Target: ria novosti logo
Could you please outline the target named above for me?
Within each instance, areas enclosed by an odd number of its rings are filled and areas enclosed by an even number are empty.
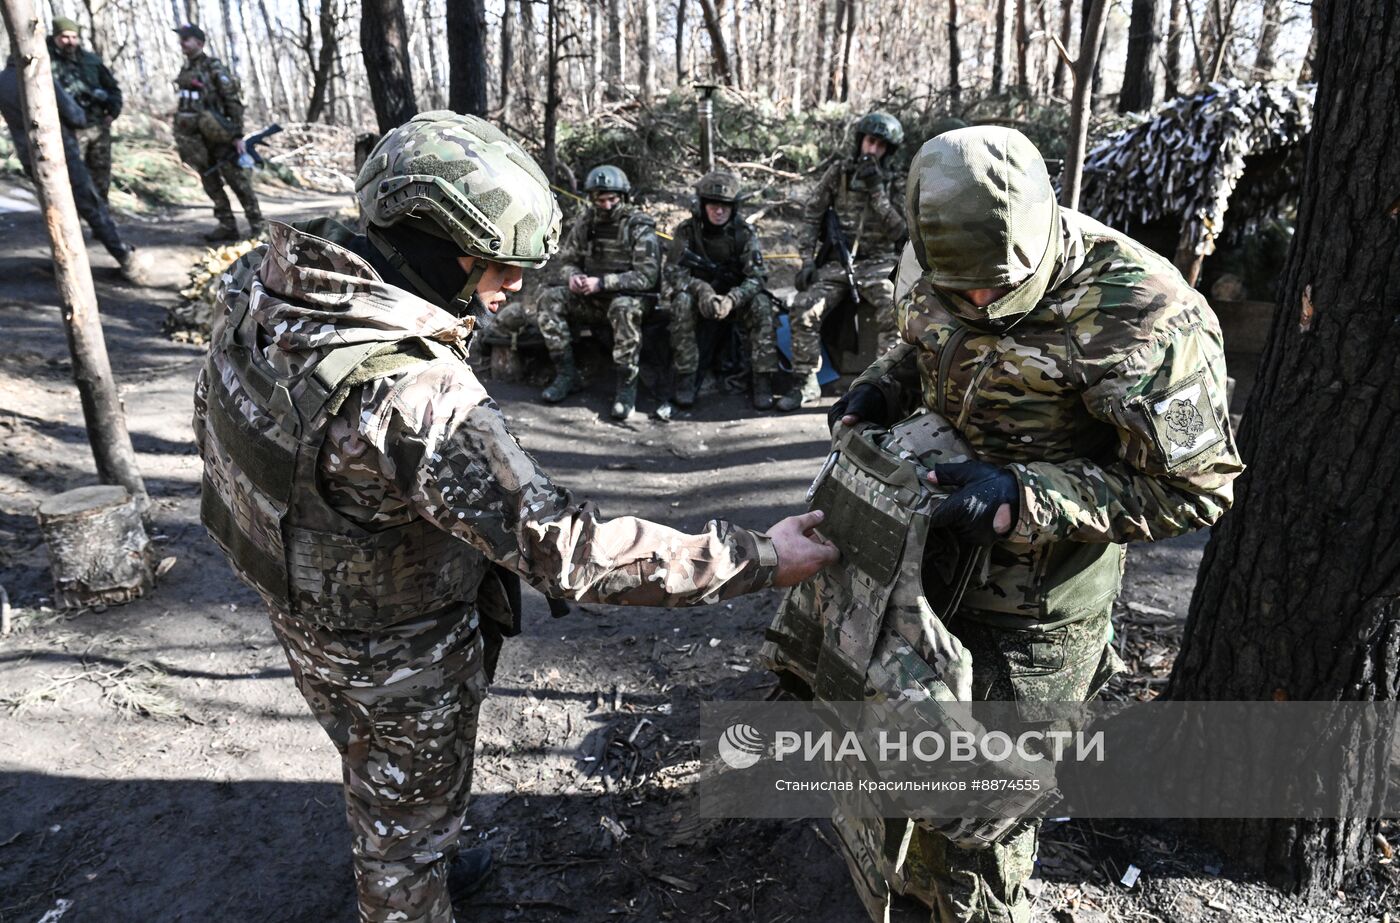
[[[718,751],[722,760],[733,769],[744,769],[753,766],[762,758],[764,751],[764,740],[758,731],[750,725],[740,723],[732,725],[720,736],[718,743]]]

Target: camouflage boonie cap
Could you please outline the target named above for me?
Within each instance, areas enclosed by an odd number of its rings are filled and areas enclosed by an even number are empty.
[[[712,171],[701,178],[695,188],[697,198],[702,202],[713,202],[732,205],[737,204],[740,197],[740,181],[734,174],[722,171]]]
[[[594,168],[587,174],[583,188],[586,193],[601,192],[614,192],[624,195],[628,195],[633,191],[630,182],[624,171],[613,165],[601,165]]]
[[[408,220],[421,230],[453,241],[467,254],[497,262],[527,267],[541,267],[557,251],[562,215],[544,172],[522,147],[488,122],[476,117],[444,110],[421,113],[385,135],[375,147],[359,172],[355,188],[366,222],[383,228]]]
[[[905,207],[914,253],[933,285],[940,289],[955,314],[996,320],[1027,313],[1043,296],[1059,255],[1058,206],[1043,158],[1029,139],[1012,128],[981,126],[950,130],[922,145],[910,168]],[[946,293],[1004,287],[1013,291],[988,307],[977,309],[960,297],[948,298]]]
[[[878,137],[885,141],[892,149],[897,147],[904,141],[904,133],[902,125],[896,117],[885,112],[875,111],[863,116],[856,125],[854,131],[858,139],[863,135]]]

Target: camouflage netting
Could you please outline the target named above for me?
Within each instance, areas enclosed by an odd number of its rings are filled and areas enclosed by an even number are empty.
[[[181,291],[181,302],[170,309],[164,324],[165,332],[175,341],[202,344],[206,342],[211,331],[217,308],[217,294],[221,276],[232,263],[261,243],[257,240],[248,240],[208,250],[191,266],[188,283]]]
[[[1171,100],[1142,121],[1107,138],[1086,156],[1080,209],[1111,226],[1128,229],[1171,218],[1180,222],[1184,245],[1197,255],[1210,255],[1224,228],[1227,209],[1233,209],[1235,224],[1256,224],[1283,217],[1297,193],[1301,143],[1311,127],[1314,87],[1277,83],[1247,84],[1232,82],[1212,85],[1203,93]],[[1260,177],[1246,177],[1247,166]]]

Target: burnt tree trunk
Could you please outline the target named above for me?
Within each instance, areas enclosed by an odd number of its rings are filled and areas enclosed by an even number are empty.
[[[485,117],[487,113],[488,96],[485,11],[483,0],[446,0],[446,28],[449,65],[449,84],[448,107],[455,112]],[[365,2],[386,2],[386,0],[365,0]]]
[[[1142,111],[1151,108],[1155,102],[1156,60],[1159,39],[1158,26],[1160,15],[1159,0],[1133,0],[1128,36],[1124,79],[1117,108],[1120,113]]]
[[[677,0],[675,31],[675,53],[676,81],[678,86],[685,85],[687,76],[685,69],[684,55],[685,49],[685,33],[687,6],[686,0]]]
[[[127,428],[122,403],[113,379],[85,245],[69,178],[50,61],[45,41],[45,26],[29,0],[3,0],[0,4],[18,71],[30,152],[30,168],[51,245],[66,337],[87,434],[100,482],[125,487],[144,516],[150,504]]]
[[[373,106],[379,130],[383,134],[405,122],[417,112],[408,49],[408,34],[402,0],[362,0],[360,44]],[[453,6],[469,0],[448,0],[449,49],[451,45]]]
[[[1213,529],[1167,695],[1178,700],[1394,701],[1400,691],[1400,491],[1400,458],[1393,439],[1400,426],[1400,225],[1397,220],[1400,161],[1393,153],[1400,141],[1400,71],[1393,66],[1400,28],[1391,0],[1332,0],[1319,3],[1318,108],[1308,143],[1296,234],[1280,287],[1281,301],[1239,435],[1248,469],[1236,483],[1234,509]],[[1348,869],[1370,864],[1374,820],[1202,820],[1198,829],[1232,857],[1265,873],[1277,886],[1309,895],[1328,894],[1341,886]]]

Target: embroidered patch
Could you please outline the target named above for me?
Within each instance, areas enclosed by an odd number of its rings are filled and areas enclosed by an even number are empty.
[[[1223,441],[1225,436],[1214,409],[1202,375],[1196,374],[1171,390],[1148,397],[1146,407],[1159,448],[1165,457],[1168,468],[1173,468]]]

